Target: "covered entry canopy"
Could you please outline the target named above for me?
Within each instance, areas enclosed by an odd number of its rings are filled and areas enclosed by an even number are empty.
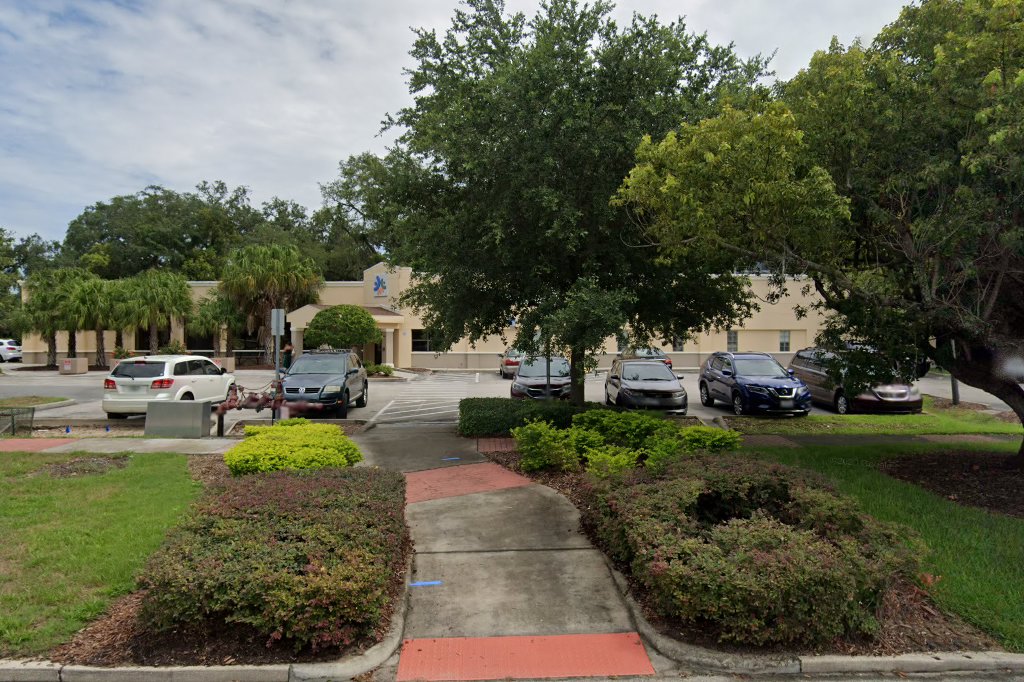
[[[370,313],[384,335],[384,341],[382,345],[384,364],[394,366],[395,359],[394,350],[394,332],[406,320],[402,314],[383,307],[362,305],[361,307]],[[321,311],[334,306],[322,304],[309,304],[287,313],[286,318],[291,327],[291,342],[296,356],[302,353],[303,347],[304,332],[315,315]]]

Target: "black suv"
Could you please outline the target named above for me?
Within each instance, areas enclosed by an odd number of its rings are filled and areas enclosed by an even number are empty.
[[[782,413],[805,415],[811,410],[811,394],[803,381],[794,377],[769,354],[753,352],[716,352],[711,355],[701,368],[699,386],[701,403],[705,406],[713,406],[717,400],[730,404],[735,414],[740,415],[752,412]]]
[[[325,411],[334,411],[339,418],[346,418],[350,403],[355,400],[355,407],[365,407],[368,399],[368,384],[366,370],[356,353],[348,350],[318,350],[305,352],[291,363],[283,379],[284,398],[286,403],[302,401],[322,404]]]

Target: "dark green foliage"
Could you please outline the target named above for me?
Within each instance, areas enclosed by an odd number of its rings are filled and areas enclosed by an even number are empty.
[[[658,416],[642,412],[622,412],[610,410],[599,410],[573,416],[573,424],[597,432],[610,444],[636,449],[643,447],[646,441],[654,435],[675,435],[679,430],[677,425]]]
[[[548,422],[559,428],[568,428],[572,423],[573,415],[588,410],[600,409],[600,405],[591,402],[579,407],[563,401],[547,401],[515,400],[508,398],[467,398],[460,401],[459,434],[466,436],[508,435],[513,428],[522,426],[530,421],[539,420]]]
[[[602,479],[589,478],[583,488],[582,521],[586,529],[612,558],[628,569],[649,594],[661,615],[703,628],[723,641],[757,644],[810,644],[845,635],[870,635],[878,629],[874,614],[886,590],[895,580],[913,578],[923,546],[908,530],[885,525],[864,514],[852,500],[837,495],[815,474],[727,455],[698,455],[673,462],[661,476],[635,471]]]
[[[393,376],[394,368],[388,365],[380,364],[366,364],[365,368],[368,375],[381,375],[387,377]]]
[[[371,468],[294,473],[280,472],[230,479],[219,493],[198,504],[188,519],[173,531],[162,549],[152,557],[138,584],[146,591],[141,613],[142,622],[159,631],[222,624],[247,627],[267,639],[268,646],[282,640],[296,649],[346,646],[376,632],[391,602],[389,587],[401,573],[409,541],[404,519],[404,478],[399,474]]]
[[[511,433],[516,440],[518,449],[521,454],[520,465],[526,472],[547,469],[554,469],[562,471],[576,471],[580,469],[582,453],[577,448],[585,449],[594,440],[586,441],[586,436],[589,432],[579,432],[583,437],[583,441],[577,441],[573,430],[560,430],[543,421],[533,421],[523,426],[511,429]],[[595,444],[600,444],[599,436]]]
[[[371,314],[362,307],[354,305],[339,305],[319,311],[312,319],[305,333],[305,342],[310,349],[325,345],[338,349],[351,349],[367,344],[380,342],[382,334]]]

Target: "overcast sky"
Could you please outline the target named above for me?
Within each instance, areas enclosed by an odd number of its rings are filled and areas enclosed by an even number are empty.
[[[203,180],[224,180],[229,186],[248,185],[257,204],[275,195],[315,208],[321,204],[318,184],[335,178],[339,161],[366,150],[379,152],[391,141],[377,136],[382,118],[410,102],[403,67],[410,67],[411,27],[446,28],[458,0],[40,0],[0,0],[0,225],[20,237],[37,232],[50,239],[62,239],[68,222],[90,204],[156,184],[186,192]],[[777,51],[774,66],[779,78],[790,78],[836,34],[845,45],[858,36],[869,42],[880,28],[896,19],[903,1],[885,0],[621,0],[614,14],[624,20],[634,11],[670,20],[685,15],[688,30],[707,33],[715,43],[733,42],[741,56]],[[538,3],[526,0],[508,0],[506,7],[532,15]]]

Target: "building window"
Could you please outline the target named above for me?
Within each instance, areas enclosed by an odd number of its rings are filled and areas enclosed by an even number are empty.
[[[673,352],[684,352],[685,343],[683,338],[679,336],[674,336],[672,342],[672,348]]]
[[[432,348],[431,341],[422,328],[418,330],[412,330],[412,339],[411,343],[413,352],[432,352]]]
[[[738,331],[734,330],[727,330],[727,352],[738,352]]]
[[[790,330],[784,330],[779,332],[779,352],[790,352]]]

